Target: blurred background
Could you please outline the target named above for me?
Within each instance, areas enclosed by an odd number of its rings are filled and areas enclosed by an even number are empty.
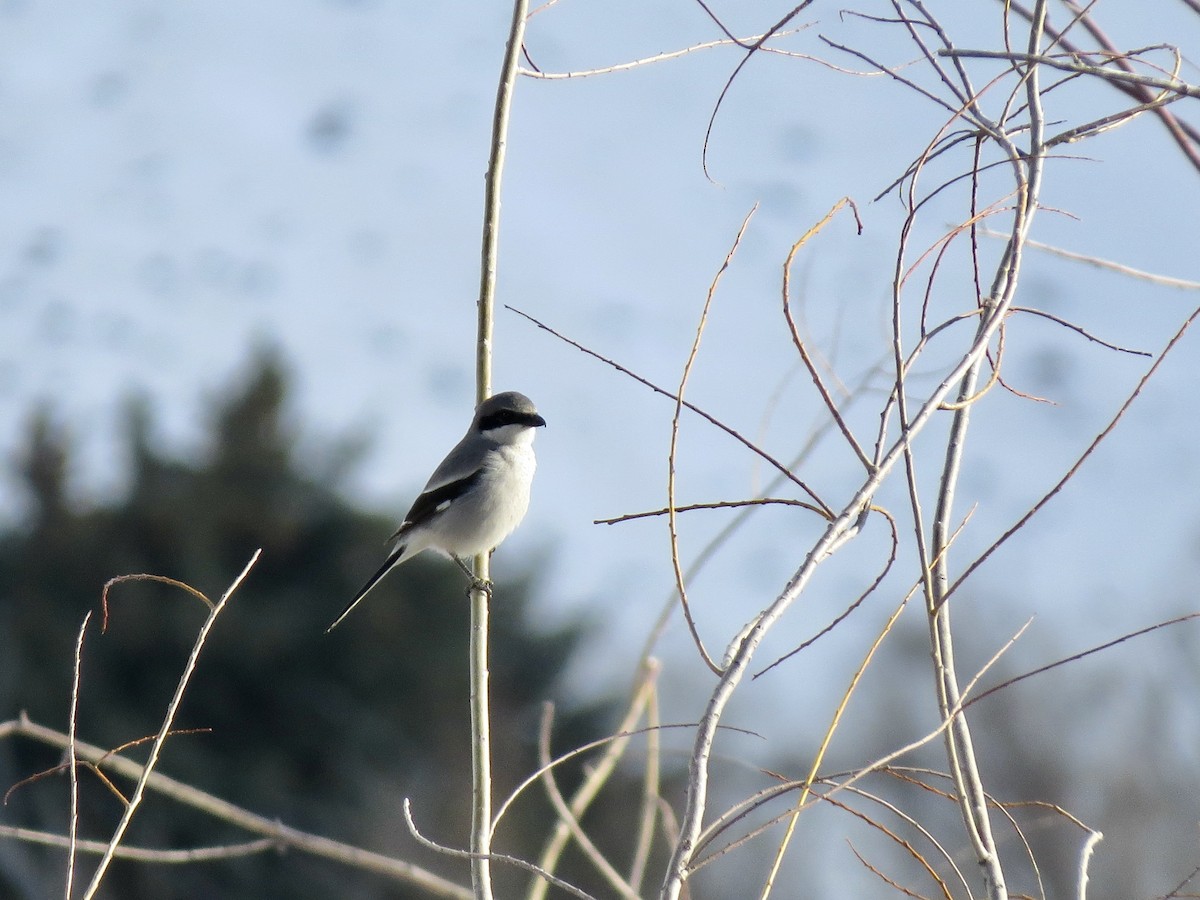
[[[359,1],[163,4],[0,1],[0,503],[0,720],[18,714],[65,729],[74,637],[107,578],[141,570],[184,580],[216,597],[260,546],[265,553],[208,648],[180,724],[214,730],[170,743],[163,770],[268,816],[373,849],[418,858],[399,817],[399,797],[412,795],[419,820],[449,844],[466,831],[466,612],[457,571],[436,561],[409,566],[330,638],[321,632],[378,561],[386,537],[471,413],[482,181],[508,7]],[[759,206],[717,294],[687,397],[787,462],[802,456],[801,475],[836,507],[861,478],[801,368],[780,312],[780,278],[787,249],[843,195],[858,202],[863,233],[843,213],[800,254],[792,294],[806,334],[845,387],[850,424],[869,443],[888,387],[892,283],[903,207],[887,189],[944,125],[948,113],[891,79],[850,74],[799,56],[757,55],[732,84],[701,155],[716,98],[745,53],[728,44],[626,72],[582,79],[522,79],[514,108],[501,235],[499,298],[674,391],[710,284],[750,207]],[[643,646],[674,586],[665,521],[594,525],[592,520],[664,506],[672,403],[503,310],[496,325],[495,388],[527,392],[545,415],[533,505],[524,527],[497,553],[496,752],[504,785],[530,771],[539,703],[558,704],[557,747],[566,749],[612,728]],[[973,672],[1031,617],[1030,629],[989,676],[989,684],[1169,617],[1194,611],[1200,565],[1194,339],[1187,338],[1079,476],[957,594],[962,669]],[[986,785],[1001,799],[1057,802],[1106,835],[1093,863],[1093,898],[1160,897],[1200,866],[1200,725],[1196,625],[1159,631],[993,696],[974,708]],[[1052,404],[996,391],[976,410],[958,513],[972,518],[955,547],[959,571],[1047,491],[1111,417],[1149,364],[1033,318],[1014,318],[1007,335],[1005,381]],[[1200,179],[1157,121],[1148,116],[1068,150],[1049,164],[1034,239],[1194,282]],[[743,689],[728,721],[758,734],[723,737],[720,788],[726,804],[762,786],[760,767],[801,775],[850,672],[915,575],[908,562],[833,635]],[[88,639],[80,736],[112,746],[154,731],[202,613],[190,600],[159,585],[122,586],[110,633]],[[588,70],[722,38],[697,3],[563,1],[531,18],[527,65],[548,73]],[[1194,289],[1152,284],[1042,253],[1028,256],[1019,305],[1048,309],[1123,347],[1158,352],[1197,303]],[[820,529],[814,517],[775,507],[753,515],[692,583],[692,605],[712,653],[779,592]],[[914,607],[885,646],[833,747],[832,767],[854,767],[929,730],[936,718],[923,616]],[[293,855],[173,870],[121,864],[110,896],[396,897],[395,885]],[[790,897],[892,896],[847,848],[848,817],[828,810],[806,817],[786,866]],[[817,632],[864,591],[887,557],[881,522],[826,568],[760,652],[763,665]],[[679,502],[752,497],[773,473],[734,441],[693,416],[682,423]],[[854,70],[869,68],[821,38],[899,65],[918,55],[901,31],[815,3],[779,45]],[[1184,4],[1098,4],[1092,12],[1120,48],[1171,42],[1194,54],[1200,21]],[[664,721],[694,722],[712,683],[678,619],[659,643]],[[0,896],[41,897],[62,890],[62,853],[0,842]],[[1025,812],[1049,896],[1069,896],[1081,835],[1056,816]],[[183,847],[232,838],[164,803],[147,808],[136,842]],[[67,808],[64,779],[18,789],[0,821],[63,831]],[[1080,123],[1125,105],[1110,90],[1069,81],[1048,99],[1048,118]],[[913,231],[909,262],[968,213],[964,185],[931,200]],[[970,256],[956,248],[939,272],[932,308],[945,316],[974,306]],[[960,46],[997,46],[1004,4],[940,11]],[[696,896],[737,896],[771,838],[703,871]],[[735,35],[759,35],[787,10],[729,2],[710,5]],[[0,786],[55,763],[55,754],[11,742],[0,746]],[[684,516],[681,552],[690,563],[733,514]],[[953,827],[953,806],[901,790],[906,807]],[[120,810],[97,788],[86,820],[101,834]],[[931,389],[960,346],[933,348],[921,373]],[[893,847],[868,832],[853,837],[906,875]],[[932,173],[926,191],[970,165],[960,156]],[[907,492],[896,481],[876,502],[904,512]],[[512,851],[529,852],[539,839],[514,826]],[[1011,874],[1015,890],[1037,889],[1029,867]],[[937,435],[930,434],[927,477],[938,471]],[[458,865],[420,855],[420,861],[463,878]],[[935,746],[916,762],[945,767]],[[996,174],[986,203],[1008,191]],[[686,734],[668,747],[683,764]]]

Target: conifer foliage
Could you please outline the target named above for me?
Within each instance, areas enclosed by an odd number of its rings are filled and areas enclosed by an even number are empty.
[[[73,435],[45,409],[33,415],[17,465],[29,494],[28,517],[0,534],[0,718],[11,719],[24,709],[36,722],[66,728],[74,641],[85,611],[99,606],[102,584],[117,574],[154,573],[183,581],[216,598],[260,546],[263,556],[214,629],[184,703],[177,726],[212,730],[173,737],[167,743],[160,771],[294,826],[462,876],[458,867],[417,848],[402,823],[401,800],[409,796],[424,831],[449,843],[465,842],[469,817],[468,617],[463,575],[452,565],[419,558],[391,577],[345,626],[326,636],[325,628],[376,561],[396,516],[368,514],[352,506],[337,489],[361,449],[351,441],[321,448],[306,439],[288,408],[288,370],[276,353],[259,351],[242,383],[212,406],[209,445],[192,461],[173,459],[156,448],[153,410],[144,402],[130,402],[124,422],[130,465],[127,490],[115,501],[83,510],[68,489]],[[80,739],[112,748],[155,732],[205,610],[196,600],[169,586],[140,581],[114,587],[107,634],[93,626],[85,646],[78,728]],[[576,628],[549,633],[530,624],[526,613],[531,577],[504,580],[501,571],[494,620],[492,681],[497,790],[506,791],[535,767],[533,737],[538,706],[554,696],[556,684],[582,632]],[[403,889],[293,852],[182,868],[119,862],[107,877],[108,896],[130,897],[404,897]],[[225,827],[160,799],[147,803],[134,823],[128,843],[158,847],[202,846],[242,838]],[[61,893],[65,854],[4,840],[0,844],[0,896],[39,898]],[[64,777],[22,786],[13,794],[3,818],[30,827],[65,832],[68,805]],[[121,812],[119,801],[98,782],[83,775],[80,836],[106,838]],[[53,753],[19,742],[0,747],[0,790],[58,761]],[[563,741],[581,742],[600,733],[601,709],[559,715],[556,732]]]

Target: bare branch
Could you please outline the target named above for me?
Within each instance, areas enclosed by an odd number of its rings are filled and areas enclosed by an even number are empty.
[[[756,52],[761,49],[766,41],[783,30],[801,11],[811,4],[814,0],[803,0],[749,46],[745,46],[746,54],[730,75],[717,98],[704,134],[702,150],[702,168],[706,177],[713,181],[708,169],[708,147],[717,116],[728,93],[737,77]],[[695,0],[704,9],[728,38],[736,40],[730,32],[709,9],[703,0]]]
[[[275,844],[348,865],[418,887],[433,896],[461,900],[473,900],[472,892],[416,865],[296,829],[246,810],[229,802],[155,771],[146,780],[147,788],[186,806],[248,832],[265,836]],[[104,748],[76,740],[76,754],[80,758],[138,782],[146,772],[146,766]],[[19,719],[0,722],[0,740],[19,735],[64,750],[70,745],[69,735],[33,722],[23,715]],[[113,856],[119,856],[122,848],[118,847]]]
[[[796,255],[803,246],[828,223],[839,210],[848,205],[854,213],[858,234],[862,234],[862,224],[853,201],[847,197],[840,199],[825,216],[794,243],[784,262],[782,284],[783,310],[794,344],[822,399],[840,430],[866,470],[870,470],[872,464],[855,438],[823,380],[812,359],[800,334],[791,310],[791,299],[790,282],[792,266]]]
[[[1116,272],[1129,277],[1155,284],[1188,290],[1200,290],[1200,281],[1177,278],[1148,272],[1120,263],[1090,255],[1067,250],[1031,239],[1026,239],[1026,246],[1066,259],[1084,263],[1091,266]],[[1003,237],[999,233],[981,228],[981,233],[990,237]]]
[[[1074,476],[1079,469],[1097,448],[1112,432],[1133,404],[1160,366],[1200,315],[1199,306],[1185,321],[1142,377],[1104,429],[1099,433],[1056,484],[1041,498],[1012,526],[1007,530],[970,564],[946,591],[946,598],[952,596],[971,574],[1048,503]]]
[[[1008,679],[1001,683],[980,693],[964,704],[964,708],[1020,682],[1111,648],[1130,640],[1158,630],[1200,618],[1200,612],[1195,612],[1167,620],[1123,635],[1112,640],[1045,665],[1024,674]]]
[[[730,38],[707,41],[672,51],[668,51],[643,58],[592,69],[561,72],[545,72],[538,69],[519,69],[517,74],[530,78],[548,80],[569,80],[618,73],[678,58],[696,52],[724,46],[734,45],[744,47],[775,37],[784,37],[798,33],[808,26],[781,31],[774,34],[767,33],[741,38]],[[766,52],[792,57],[811,58],[805,55],[784,50],[760,45],[760,49]]]
[[[895,520],[891,515],[881,508],[872,506],[871,510],[879,513],[885,517],[891,529],[891,548],[888,558],[883,567],[871,584],[841,613],[815,634],[793,649],[779,657],[762,669],[752,675],[752,680],[756,680],[787,660],[801,652],[832,631],[853,613],[870,596],[874,593],[892,568],[897,557],[899,546],[899,536]],[[911,596],[911,591],[904,599],[905,604]]]
[[[586,354],[611,367],[667,398],[678,402],[733,438],[776,469],[781,474],[808,494],[827,516],[832,516],[832,511],[805,482],[800,479],[786,466],[737,431],[689,401],[681,400],[673,393],[657,385],[615,361],[566,336],[532,316],[510,305],[505,307],[553,336]]]
[[[1045,319],[1075,332],[1090,341],[1117,352],[1130,355],[1144,357],[1152,357],[1152,352],[1123,347],[1104,340],[1077,325],[1049,312],[1032,308],[1014,306],[1011,310],[1011,314],[1022,313]]]
[[[758,506],[781,505],[802,508],[824,516],[824,512],[811,504],[804,501],[784,498],[761,497],[746,500],[709,502],[675,506],[674,511],[678,513],[702,510],[743,508]],[[671,510],[665,507],[660,509],[626,514],[610,518],[593,520],[593,524],[601,524],[612,525],[640,519],[668,515]]]
[[[1192,98],[1200,98],[1200,86],[1194,85],[1177,78],[1148,76],[1085,63],[1071,55],[1067,56],[980,50],[964,50],[948,48],[939,51],[939,55],[954,58],[1002,59],[1032,65],[1042,65],[1064,71],[1093,76],[1112,83],[1139,85],[1157,90],[1169,92]],[[1150,49],[1173,49],[1166,45],[1159,45]]]
[[[254,840],[235,844],[171,850],[137,847],[122,845],[114,853],[115,858],[154,864],[183,864],[240,858],[280,848],[280,842],[272,838],[261,838]],[[82,839],[41,831],[4,825],[0,825],[0,836],[48,846],[68,848],[69,853],[82,852],[102,855],[108,849],[108,842]]]
[[[90,609],[85,615],[79,630],[75,647],[68,733],[68,763],[70,782],[70,810],[67,871],[64,893],[65,900],[71,900],[73,890],[78,829],[79,793],[76,748],[76,732],[78,715],[83,643],[92,612]]]
[[[543,871],[537,866],[519,858],[503,854],[488,853],[487,862],[503,862],[531,872],[544,879],[554,886],[584,900],[597,900],[594,897],[565,881],[547,872]],[[405,822],[412,837],[425,847],[441,854],[469,860],[477,861],[477,855],[471,851],[455,848],[438,843],[424,836],[418,829],[413,818],[409,798],[403,800],[403,811]]]
[[[165,584],[182,590],[199,600],[211,611],[213,607],[212,601],[205,595],[194,587],[178,580],[159,575],[147,574],[130,574],[109,579],[102,588],[102,632],[107,631],[109,615],[108,597],[111,589],[116,585],[128,582],[147,581]]]

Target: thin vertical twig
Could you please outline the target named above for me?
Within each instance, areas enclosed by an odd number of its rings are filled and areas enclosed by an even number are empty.
[[[491,820],[491,771],[488,648],[489,592],[480,584],[470,590],[470,684],[472,767],[472,820],[470,841],[471,851],[472,887],[476,900],[489,900],[492,896],[490,872]],[[477,577],[484,579],[488,578],[487,554],[482,554],[483,565],[477,557],[475,562]]]
[[[476,368],[477,386],[476,399],[479,404],[491,395],[491,363],[497,271],[502,184],[507,150],[507,137],[519,58],[523,42],[528,10],[528,0],[514,0],[512,19],[495,101],[488,167],[485,180],[484,216],[482,230],[480,284],[477,314]]]
[[[784,835],[775,853],[769,874],[760,893],[760,900],[768,900],[788,846],[794,833],[800,814],[808,803],[812,785],[817,777],[818,772],[846,709],[865,672],[885,638],[891,631],[899,616],[906,606],[911,595],[905,595],[873,642],[849,683],[815,754],[797,800],[789,816]]]
[[[477,900],[489,900],[492,896],[490,861],[492,831],[489,687],[489,581],[490,575],[489,554],[485,551],[474,558],[474,569],[477,580],[470,592],[470,693],[472,740],[472,819],[470,845],[473,889]],[[477,404],[491,396],[491,361],[502,184],[512,100],[528,12],[528,0],[515,0],[508,39],[495,101],[488,170],[485,181],[485,207],[482,234],[481,265],[476,348]]]
[[[944,735],[948,763],[966,832],[982,870],[989,899],[1004,900],[1008,896],[1003,869],[993,832],[968,720],[961,709],[961,694],[957,678],[948,595],[950,584],[947,540],[970,416],[984,358],[980,357],[964,374],[958,390],[959,403],[954,409],[938,491],[932,538],[933,561],[927,569],[928,608],[931,649],[939,704],[944,720],[950,724]],[[1038,204],[1042,162],[1045,153],[1041,87],[1037,62],[1031,62],[1024,74],[1029,141],[1027,152],[1014,155],[1011,141],[1005,141],[1018,187],[1017,203],[1008,245],[1000,258],[979,329],[1007,313],[1015,295],[1024,245]],[[1038,0],[1030,26],[1027,50],[1035,59],[1043,42],[1046,0]]]
[[[74,882],[76,853],[78,838],[78,805],[79,795],[76,734],[81,679],[82,653],[85,634],[93,612],[89,610],[85,615],[79,631],[75,648],[70,713],[68,727],[68,763],[70,783],[70,812],[68,862],[64,894],[65,900],[71,900]]]
[[[659,712],[657,691],[651,690],[646,705],[646,760],[642,783],[642,799],[634,850],[628,882],[640,895],[654,839],[655,824],[658,819],[662,802],[660,794],[662,741],[660,732],[661,718]],[[646,666],[653,665],[655,672],[658,667],[658,661],[648,658]]]
[[[732,262],[753,216],[758,208],[757,202],[745,217],[726,256],[709,286],[692,345],[682,373],[678,390],[675,397],[675,409],[672,419],[670,445],[668,457],[667,507],[672,566],[682,609],[694,643],[704,663],[716,676],[721,674],[720,668],[713,660],[704,645],[690,609],[679,549],[676,498],[676,465],[680,424],[684,403],[684,395],[693,365],[697,357],[708,315],[720,281]]]

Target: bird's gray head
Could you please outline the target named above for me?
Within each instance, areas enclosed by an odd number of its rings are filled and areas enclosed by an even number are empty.
[[[493,395],[480,404],[476,410],[472,426],[475,431],[486,434],[497,435],[502,433],[509,434],[547,425],[544,418],[538,414],[535,406],[529,398],[515,390]]]

